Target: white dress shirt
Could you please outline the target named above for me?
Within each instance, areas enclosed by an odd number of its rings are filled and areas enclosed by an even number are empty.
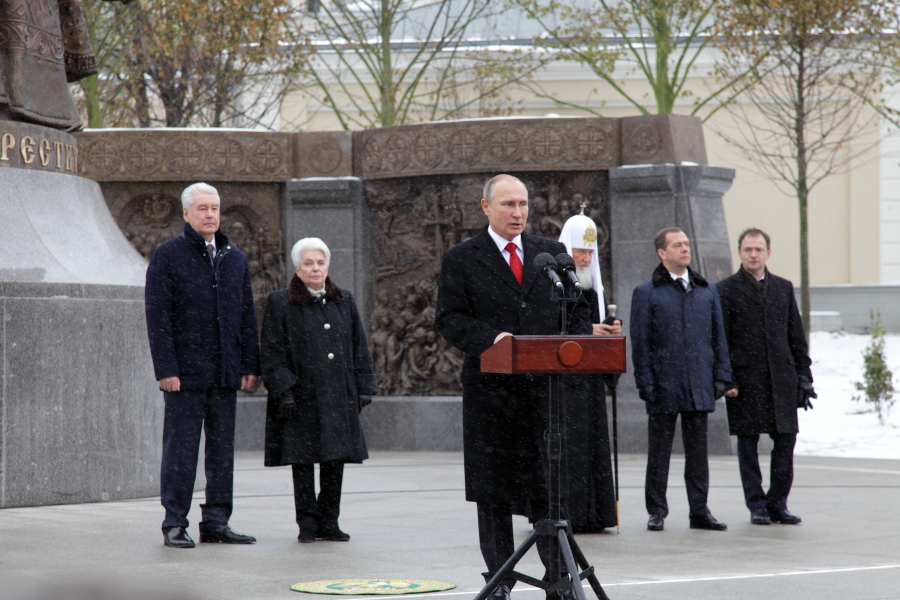
[[[679,276],[669,272],[671,278],[676,281],[680,279],[684,282],[684,289],[688,292],[691,288],[691,286],[687,270],[684,274]]]
[[[516,251],[522,264],[524,265],[524,250],[522,246],[521,235],[517,235],[513,240],[507,240],[499,235],[489,226],[488,231],[507,263],[508,265],[510,261],[510,253],[506,250],[506,246],[510,241],[516,245]]]

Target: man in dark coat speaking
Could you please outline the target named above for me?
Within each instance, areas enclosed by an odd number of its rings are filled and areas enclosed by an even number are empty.
[[[765,264],[771,255],[770,236],[759,229],[748,229],[740,235],[738,245],[741,267],[738,272],[717,284],[721,298],[726,332],[736,388],[728,391],[726,400],[730,433],[737,436],[738,461],[746,502],[753,524],[766,525],[771,523],[798,524],[802,519],[787,510],[787,499],[793,480],[793,452],[798,431],[797,408],[811,406],[809,399],[814,397],[807,343],[792,283],[768,272]],[[760,432],[769,434],[774,444],[771,455],[770,484],[768,492],[763,491],[757,449]]]
[[[672,443],[677,419],[680,414],[685,456],[684,476],[689,503],[689,524],[694,529],[725,530],[727,526],[713,517],[707,506],[709,479],[707,448],[707,415],[715,410],[715,402],[730,386],[731,374],[720,301],[716,288],[689,267],[691,258],[690,241],[679,228],[667,228],[656,234],[655,245],[660,262],[649,280],[637,286],[633,291],[630,328],[635,379],[641,399],[645,401],[648,414],[649,447],[645,486],[645,502],[649,515],[648,530],[662,531],[668,511],[666,492]]]
[[[152,255],[146,277],[145,302],[148,333],[155,374],[164,393],[165,406],[161,471],[161,500],[166,512],[162,527],[165,546],[191,549],[195,544],[186,531],[196,472],[201,429],[205,430],[206,503],[201,505],[200,542],[255,543],[255,538],[234,532],[228,525],[232,507],[236,389],[252,390],[259,373],[259,345],[249,269],[245,255],[219,231],[220,200],[216,189],[198,182],[183,190],[182,201],[185,223],[183,234],[159,246]]]
[[[513,553],[512,506],[530,503],[533,515],[543,517],[549,508],[541,455],[546,421],[548,381],[546,377],[481,373],[480,354],[507,335],[555,335],[559,333],[559,307],[551,298],[551,282],[532,267],[535,256],[544,251],[554,256],[565,251],[564,244],[524,233],[528,212],[528,194],[523,182],[509,175],[499,175],[486,182],[481,206],[490,224],[471,239],[447,250],[442,259],[435,323],[441,334],[465,354],[461,377],[463,389],[463,418],[466,500],[477,503],[481,550],[488,569],[486,580],[493,576]],[[574,312],[569,330],[574,334],[590,334],[590,316],[585,304]],[[514,578],[501,583],[493,593],[496,600],[508,600]],[[547,565],[546,537],[538,544],[542,559]]]

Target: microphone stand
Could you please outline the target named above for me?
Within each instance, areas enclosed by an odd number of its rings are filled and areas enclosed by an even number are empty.
[[[548,387],[549,425],[546,437],[548,453],[548,489],[549,511],[548,518],[542,519],[534,524],[534,529],[512,555],[487,583],[473,600],[485,600],[504,579],[511,578],[544,590],[548,599],[587,600],[581,582],[586,578],[599,600],[609,600],[587,559],[575,541],[569,521],[561,518],[561,464],[564,435],[561,425],[565,410],[565,393],[563,375],[550,374]],[[548,537],[549,549],[548,581],[539,580],[514,570],[518,562],[537,541],[539,537]],[[554,285],[551,300],[560,304],[560,336],[568,333],[568,304],[577,302],[580,293],[571,299],[566,292],[559,293]],[[566,576],[561,575],[563,563],[567,571]]]
[[[604,374],[603,377],[604,382],[609,389],[612,403],[613,435],[614,484],[614,492],[617,522],[617,534],[620,533],[619,482],[618,457],[617,413],[617,386],[620,374]],[[616,322],[616,305],[610,304],[608,307],[608,316],[604,319],[603,324],[612,325]],[[602,297],[598,300],[602,301]]]

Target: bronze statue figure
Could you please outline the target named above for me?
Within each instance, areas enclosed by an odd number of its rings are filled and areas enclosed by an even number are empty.
[[[97,73],[97,68],[82,7],[81,0],[0,0],[0,119],[29,122],[66,131],[81,130],[82,122],[67,84]],[[127,4],[133,0],[119,0]]]

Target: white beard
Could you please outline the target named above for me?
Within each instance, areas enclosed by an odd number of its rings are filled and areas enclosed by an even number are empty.
[[[593,289],[592,273],[590,267],[576,269],[576,274],[581,284],[583,289],[588,290]]]

